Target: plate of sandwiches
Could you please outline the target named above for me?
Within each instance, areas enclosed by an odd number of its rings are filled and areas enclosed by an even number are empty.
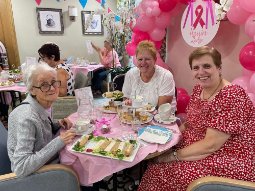
[[[122,123],[131,124],[129,125],[134,124],[144,124],[148,123],[153,119],[153,115],[151,113],[144,111],[135,111],[134,115],[133,112],[127,111],[125,112],[123,112],[120,117]]]
[[[10,87],[15,85],[16,84],[12,81],[7,80],[9,81],[4,81],[0,82],[0,87]]]
[[[111,92],[106,92],[102,94],[102,97],[112,99],[117,101],[118,100],[122,100],[123,98],[123,94],[124,96],[123,92],[122,92],[118,90]]]
[[[133,161],[139,149],[140,145],[139,141],[133,140],[128,140],[122,141],[118,139],[110,138],[99,136],[95,136],[92,134],[88,134],[90,135],[85,135],[83,136],[72,145],[71,150],[71,151],[80,153],[85,154],[103,157],[131,162]]]

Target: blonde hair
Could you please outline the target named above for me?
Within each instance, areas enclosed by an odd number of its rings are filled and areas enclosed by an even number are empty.
[[[157,51],[154,43],[150,41],[146,40],[143,41],[142,41],[137,45],[136,52],[136,56],[137,56],[139,52],[145,51],[149,51],[153,58],[156,60],[157,56]]]

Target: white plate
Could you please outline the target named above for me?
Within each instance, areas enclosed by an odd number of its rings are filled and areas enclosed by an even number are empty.
[[[151,121],[152,121],[153,117],[154,116],[150,113],[145,111],[148,116],[149,116],[147,120],[145,121],[139,121],[139,120],[131,122],[131,121],[122,120],[121,122],[129,125],[135,124],[134,125],[142,124],[140,125],[148,123]]]
[[[117,98],[113,97],[106,97],[105,92],[104,94],[103,92],[102,97],[109,99],[111,99],[115,100]],[[118,98],[120,99],[124,98],[122,97]]]
[[[93,65],[98,65],[98,63],[96,62],[91,62],[88,64]]]
[[[81,152],[82,151],[76,151],[72,149],[77,142],[77,141],[81,140],[80,139],[76,141],[71,147],[71,151],[74,152],[96,156],[107,158],[118,160],[120,160],[120,159],[114,157],[102,155],[98,153],[86,152],[87,149],[93,149],[96,145],[97,142],[93,141],[89,141],[85,146],[85,150]],[[135,148],[132,153],[132,155],[128,157],[124,157],[122,160],[123,161],[132,162],[134,159],[140,147],[140,144],[137,140]]]
[[[167,120],[163,120],[161,119],[159,114],[157,114],[154,116],[154,120],[159,123],[164,124],[171,124],[175,123],[178,118],[174,116],[170,118]]]
[[[91,124],[91,126],[87,129],[89,130],[83,131],[77,131],[75,128],[76,134],[77,135],[86,135],[91,133],[95,130],[95,126]]]
[[[155,106],[151,106],[153,107],[149,110],[148,110],[144,108],[138,108],[137,111],[144,111],[151,112],[155,111],[156,107]]]

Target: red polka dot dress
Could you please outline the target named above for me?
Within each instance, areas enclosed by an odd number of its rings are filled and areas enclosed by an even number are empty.
[[[198,178],[211,175],[212,176],[218,176],[255,182],[255,109],[247,94],[245,92],[240,86],[234,85],[227,85],[210,101],[205,101],[200,99],[202,88],[199,86],[195,86],[190,102],[187,109],[187,122],[189,126],[183,133],[183,138],[177,147],[180,149],[204,138],[207,127],[213,128],[225,133],[231,135],[224,145],[217,151],[201,160],[193,161],[176,161],[168,163],[150,164],[143,177],[138,190],[141,191],[182,191],[186,190],[189,183]]]

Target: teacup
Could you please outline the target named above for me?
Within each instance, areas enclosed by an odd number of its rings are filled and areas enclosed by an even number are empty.
[[[136,96],[136,97],[132,99],[132,106],[135,107],[142,107],[143,103],[143,97],[141,96]]]
[[[90,125],[90,120],[82,119],[78,120],[77,120],[75,124],[75,127],[76,133],[80,133],[85,132],[90,128],[91,124]]]
[[[167,120],[172,116],[171,105],[170,103],[166,103],[161,105],[160,105],[158,109],[158,114],[159,112],[160,119],[165,120]]]

